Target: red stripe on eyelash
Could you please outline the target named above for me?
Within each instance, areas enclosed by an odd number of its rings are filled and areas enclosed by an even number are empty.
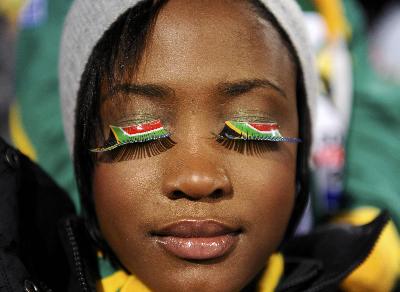
[[[269,131],[278,130],[278,124],[276,123],[249,123],[250,125],[259,131]]]
[[[148,123],[145,123],[122,128],[124,132],[125,132],[130,135],[133,135],[143,133],[161,128],[163,126],[162,125],[160,120],[156,120]]]

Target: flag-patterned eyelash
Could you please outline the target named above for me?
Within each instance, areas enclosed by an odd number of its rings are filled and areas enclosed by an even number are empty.
[[[283,137],[279,131],[279,127],[277,123],[273,122],[266,123],[248,122],[226,121],[223,129],[217,137],[217,139],[239,140],[248,141],[264,141],[281,142],[298,143],[302,140],[298,138],[287,137]]]
[[[103,146],[92,149],[89,150],[92,152],[99,153],[109,151],[121,146],[128,144],[141,143],[157,140],[170,137],[170,133],[164,128],[160,120],[156,120],[144,123],[131,125],[132,126],[122,127],[114,126],[110,125],[110,132],[109,137]]]
[[[109,137],[103,146],[92,149],[90,149],[91,152],[100,153],[110,151],[124,145],[131,144],[142,143],[169,138],[170,134],[163,126],[160,119],[144,123],[131,125],[126,127],[110,126],[110,132]],[[298,143],[302,141],[299,138],[283,137],[279,131],[279,127],[277,123],[273,122],[267,123],[257,123],[230,121],[226,121],[223,130],[217,135],[217,140],[248,141],[262,141],[281,142]],[[176,143],[172,142],[171,145]]]

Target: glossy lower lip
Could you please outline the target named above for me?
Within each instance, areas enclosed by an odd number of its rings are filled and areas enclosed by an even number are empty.
[[[206,260],[215,259],[224,256],[234,249],[239,239],[239,235],[241,232],[240,228],[233,227],[214,220],[182,220],[168,225],[151,234],[155,237],[157,243],[169,253],[179,258],[190,260]]]
[[[233,234],[229,234],[211,237],[184,238],[180,237],[168,236],[158,237],[156,241],[167,251],[176,257],[189,260],[207,260],[219,258],[229,253],[234,247],[239,238],[237,234],[231,233]]]

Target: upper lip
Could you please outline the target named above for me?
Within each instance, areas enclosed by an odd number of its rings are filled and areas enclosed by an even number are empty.
[[[168,236],[184,238],[192,238],[211,237],[215,237],[228,234],[236,233],[240,233],[241,229],[215,220],[193,220],[183,220],[169,224],[156,231],[152,232],[152,235],[159,236]]]

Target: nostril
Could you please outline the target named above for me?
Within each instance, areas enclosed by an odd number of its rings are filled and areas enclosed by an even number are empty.
[[[209,197],[213,199],[219,199],[223,197],[224,195],[224,191],[221,189],[219,188],[217,189],[211,193]]]
[[[173,191],[170,196],[170,199],[175,200],[176,200],[187,197],[187,196],[184,192],[177,190],[175,191]]]
[[[222,198],[224,196],[224,192],[221,188],[217,189],[207,195],[203,195],[187,194],[185,192],[178,190],[173,191],[170,195],[169,198],[172,200],[176,200],[185,198],[192,201],[196,201],[205,198],[213,199],[213,200]]]

